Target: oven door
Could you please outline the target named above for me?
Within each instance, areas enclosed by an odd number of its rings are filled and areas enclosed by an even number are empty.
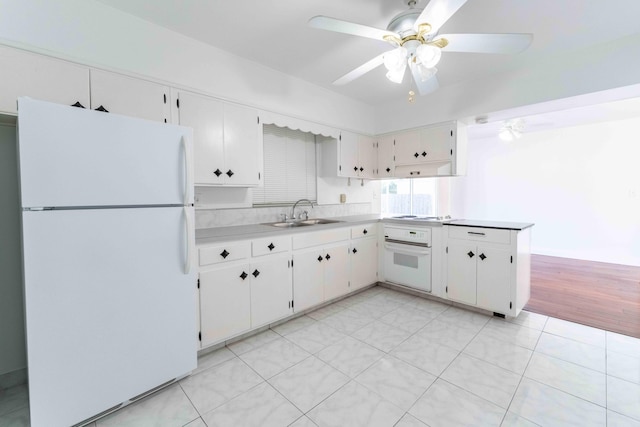
[[[405,244],[385,242],[384,267],[384,271],[385,281],[399,284],[419,289],[424,291],[431,292],[431,248]]]

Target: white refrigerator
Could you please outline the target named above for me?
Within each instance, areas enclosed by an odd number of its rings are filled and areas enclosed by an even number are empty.
[[[196,367],[197,349],[196,306],[196,273],[192,264],[195,247],[191,129],[23,98],[18,101],[18,137],[27,349],[31,422],[34,427],[71,426],[116,408],[155,388],[187,374]]]

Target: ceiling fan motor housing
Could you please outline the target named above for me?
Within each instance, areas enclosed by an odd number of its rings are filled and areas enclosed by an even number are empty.
[[[411,8],[407,10],[400,13],[393,18],[388,25],[387,30],[399,34],[401,38],[417,34],[413,27],[415,22],[422,12],[422,9]]]

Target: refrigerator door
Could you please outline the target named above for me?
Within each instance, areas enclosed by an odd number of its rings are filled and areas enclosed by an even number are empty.
[[[160,123],[19,97],[18,106],[19,165],[20,169],[22,207],[78,207],[101,206],[175,205],[193,204],[192,128]]]
[[[196,269],[186,273],[187,257],[194,255],[193,230],[189,230],[193,215],[193,207],[137,208],[34,211],[22,211],[23,233],[25,300],[31,425],[51,427],[73,425],[195,369],[197,353],[197,332],[195,306],[196,290]]]

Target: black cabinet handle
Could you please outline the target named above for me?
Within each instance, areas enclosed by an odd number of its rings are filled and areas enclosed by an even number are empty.
[[[99,106],[99,107],[95,109],[95,111],[106,112],[104,113],[109,113],[109,111],[102,105]]]
[[[224,251],[220,253],[220,256],[222,256],[224,260],[225,258],[226,260],[226,258],[230,253],[225,249],[226,250],[222,250]]]
[[[321,255],[317,258],[318,262],[322,262],[323,259]]]
[[[353,170],[354,168],[354,172],[355,170],[357,173],[358,167],[356,166],[354,166]]]
[[[331,258],[329,254],[328,253],[325,257],[326,260],[329,260]]]
[[[228,170],[226,173],[226,174],[229,178],[235,174],[231,171],[233,170]]]
[[[426,157],[427,153],[428,152],[423,151],[422,154],[423,157]]]
[[[470,251],[466,254],[471,258],[475,255],[472,251]]]
[[[357,249],[355,248],[353,248],[352,253],[355,253],[353,254],[357,253]]]
[[[218,169],[216,169],[213,173],[218,177],[223,173]]]
[[[419,156],[420,155],[416,152],[414,155],[414,157],[418,158]]]
[[[365,229],[363,230],[363,234],[366,234],[364,235],[368,234],[368,230],[366,229]]]
[[[479,257],[483,262],[486,258],[487,258],[484,254],[483,252]]]
[[[363,167],[361,167],[358,169],[362,172],[364,170]]]
[[[390,173],[388,172],[390,172],[390,168],[386,168],[386,172]]]
[[[78,101],[76,102],[70,106],[74,107],[82,108],[84,109],[85,107]]]
[[[483,236],[486,234],[482,232],[468,232],[468,234],[475,235],[479,235]]]
[[[260,273],[257,269],[251,274],[255,277],[253,278],[257,278],[260,274]]]
[[[275,247],[276,246],[272,244],[274,243],[270,243],[267,247],[268,247],[271,252]]]
[[[243,280],[245,280],[248,275],[247,273],[243,271],[241,275],[239,277]]]

